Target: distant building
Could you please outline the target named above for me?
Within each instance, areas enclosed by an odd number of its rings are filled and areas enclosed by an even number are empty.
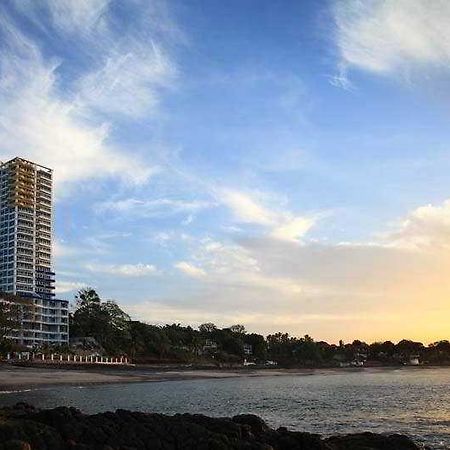
[[[15,158],[0,165],[0,291],[13,294],[27,301],[21,304],[21,328],[9,336],[22,345],[31,346],[47,343],[63,344],[68,343],[68,301],[55,299],[54,289],[55,275],[52,268],[52,170],[48,168],[21,158]]]
[[[208,339],[206,339],[202,348],[202,350],[204,353],[213,352],[217,350],[218,349],[218,345],[217,344],[214,340]]]
[[[250,344],[244,343],[243,346],[243,350],[245,355],[252,355],[253,353],[253,346]]]

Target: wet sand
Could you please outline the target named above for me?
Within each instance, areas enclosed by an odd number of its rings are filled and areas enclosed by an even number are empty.
[[[356,368],[332,368],[310,369],[305,368],[293,369],[274,368],[266,369],[252,369],[248,368],[240,369],[200,369],[177,367],[172,368],[165,366],[141,366],[137,367],[131,366],[123,367],[105,366],[69,367],[65,368],[57,367],[32,367],[16,366],[8,364],[0,364],[0,392],[29,389],[62,385],[80,386],[96,384],[115,384],[143,382],[152,382],[207,379],[221,379],[241,377],[303,376],[323,374],[328,375],[349,372],[372,372],[396,370],[419,370],[437,368],[432,366],[410,367],[378,367]]]
[[[221,370],[207,369],[203,370],[175,369],[132,368],[128,370],[116,369],[112,367],[79,369],[71,369],[31,367],[20,367],[8,365],[0,365],[0,391],[22,390],[38,387],[44,387],[60,385],[118,384],[136,382],[155,382],[177,380],[206,379],[216,379],[236,377],[255,377],[270,376],[303,375],[323,373],[337,370],[335,369],[291,369]]]

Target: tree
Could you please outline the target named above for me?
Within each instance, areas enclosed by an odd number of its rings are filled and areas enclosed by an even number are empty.
[[[130,342],[129,326],[130,318],[114,301],[109,301],[103,302],[95,290],[91,288],[81,289],[76,297],[76,310],[71,316],[71,331],[73,336],[82,337],[94,337],[101,346],[109,353],[116,353],[123,352],[129,346]]]
[[[263,360],[267,359],[267,344],[263,336],[255,333],[247,334],[243,337],[245,343],[251,345],[253,350],[253,355],[257,358]]]
[[[240,357],[244,355],[244,351],[243,342],[241,338],[230,332],[226,330],[222,330],[220,334],[219,343],[223,351],[229,354],[240,356]]]
[[[199,327],[199,331],[203,334],[208,334],[212,333],[217,330],[217,326],[214,324],[210,322],[202,324]]]
[[[70,326],[72,336],[83,337],[91,336],[94,337],[104,334],[105,323],[107,316],[104,311],[102,311],[101,299],[97,293],[93,288],[82,288],[75,297],[76,303],[76,308],[73,314],[70,318],[71,322]]]
[[[309,335],[305,335],[304,337],[298,340],[295,346],[294,351],[297,361],[303,364],[310,365],[317,362],[321,361],[322,357],[321,353],[320,348]]]
[[[428,348],[429,362],[441,364],[450,362],[450,342],[447,340],[440,340],[442,341],[435,342],[429,345]]]
[[[229,329],[232,333],[241,334],[245,334],[246,332],[245,326],[243,325],[237,324],[229,327]]]
[[[101,311],[105,318],[105,323],[103,328],[104,332],[102,339],[102,345],[111,352],[117,353],[122,352],[128,347],[130,338],[129,327],[130,317],[113,301],[107,301],[101,304]]]
[[[75,296],[77,308],[89,307],[94,307],[94,305],[100,305],[101,301],[100,297],[95,290],[91,287],[87,287],[82,289],[78,291],[77,295]]]
[[[396,346],[396,349],[400,356],[404,358],[408,358],[412,356],[413,355],[421,355],[424,350],[425,349],[423,344],[422,343],[404,339],[405,340],[401,340]]]
[[[20,305],[13,301],[9,300],[5,300],[0,298],[0,341],[4,341],[8,335],[10,335],[12,331],[20,328]]]
[[[278,332],[274,334],[267,336],[267,340],[269,355],[273,358],[277,360],[286,360],[292,357],[293,347],[296,341],[296,338],[292,337],[287,333]]]

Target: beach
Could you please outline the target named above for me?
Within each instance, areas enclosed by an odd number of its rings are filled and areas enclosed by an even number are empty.
[[[143,368],[135,368],[93,367],[80,368],[32,367],[15,366],[3,364],[0,367],[0,391],[20,390],[41,387],[64,385],[77,385],[109,384],[141,382],[153,382],[204,379],[215,379],[241,377],[259,377],[270,376],[301,375],[334,371],[335,369],[231,369],[210,369],[156,368],[151,367]]]

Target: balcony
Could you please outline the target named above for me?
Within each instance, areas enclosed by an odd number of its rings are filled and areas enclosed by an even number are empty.
[[[17,244],[17,248],[29,249],[33,250],[34,246],[31,244],[27,242],[22,241],[18,241]]]
[[[36,270],[37,272],[49,274],[54,276],[55,274],[55,272],[50,269],[49,269],[45,267],[37,267]]]

